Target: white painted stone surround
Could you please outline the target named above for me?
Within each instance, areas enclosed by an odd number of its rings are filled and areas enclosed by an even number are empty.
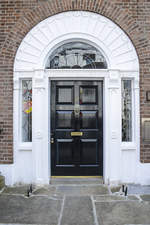
[[[50,180],[50,87],[50,81],[56,79],[80,79],[84,80],[97,79],[103,80],[104,84],[104,99],[103,103],[104,115],[103,114],[104,122],[104,179],[105,183],[133,183],[150,184],[150,178],[149,174],[150,168],[150,164],[140,164],[140,135],[139,131],[140,126],[139,119],[139,64],[137,55],[134,46],[128,37],[115,23],[101,15],[89,12],[82,11],[78,12],[71,11],[58,14],[48,18],[38,24],[26,35],[17,51],[14,64],[14,165],[0,165],[0,170],[6,177],[6,184],[11,185],[18,183],[25,183],[48,184]],[[91,44],[96,47],[102,52],[106,59],[108,64],[108,70],[45,70],[45,65],[48,57],[54,49],[66,42],[80,40]],[[32,78],[33,84],[33,139],[32,143],[22,143],[20,137],[21,130],[20,109],[20,88],[21,80],[27,78]],[[127,78],[132,79],[133,83],[133,142],[125,143],[121,142],[121,78]]]

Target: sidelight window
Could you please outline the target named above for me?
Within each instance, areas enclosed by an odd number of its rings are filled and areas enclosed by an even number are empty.
[[[32,81],[30,80],[22,80],[22,128],[21,126],[22,132],[22,141],[25,142],[31,142],[32,140]]]
[[[86,43],[81,42],[77,41],[79,42],[71,42],[64,44],[56,49],[50,56],[46,64],[46,69],[105,69],[107,68],[107,64],[105,59],[101,52],[97,49],[91,45]]]
[[[131,142],[132,140],[132,81],[130,80],[122,80],[122,141],[125,142]]]

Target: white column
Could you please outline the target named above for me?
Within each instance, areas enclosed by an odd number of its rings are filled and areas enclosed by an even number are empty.
[[[44,76],[44,70],[37,70],[34,75],[33,82],[33,112],[32,117],[33,123],[32,121],[33,129],[33,151],[32,149],[33,155],[33,175],[34,183],[39,184],[48,184],[49,182],[49,158],[48,137],[48,102],[48,80],[49,79]]]
[[[109,139],[108,140],[109,146],[107,146],[108,156],[109,156],[107,160],[109,171],[109,182],[112,183],[116,184],[120,181],[120,177],[121,157],[121,82],[120,75],[118,71],[110,71],[110,75],[108,81],[108,90],[109,96],[107,108],[108,114],[107,113],[108,118],[107,118],[109,122],[108,123],[109,126],[107,127],[108,131],[108,135]]]
[[[104,95],[102,96],[104,96],[103,103],[104,101],[103,108],[103,139],[104,137],[103,142],[103,175],[105,183],[105,184],[109,184],[109,177],[110,165],[110,161],[109,142],[108,140],[110,139],[109,134],[109,120],[109,88],[108,90],[109,84],[109,80],[108,76],[105,75],[104,82],[104,92],[103,90]]]

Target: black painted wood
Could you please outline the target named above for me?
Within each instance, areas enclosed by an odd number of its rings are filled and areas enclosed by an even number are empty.
[[[51,136],[54,140],[54,143],[51,143],[51,167],[52,175],[75,176],[103,175],[103,101],[103,81],[52,81],[51,84]],[[76,132],[81,132],[84,134],[81,136],[71,136],[71,132]]]

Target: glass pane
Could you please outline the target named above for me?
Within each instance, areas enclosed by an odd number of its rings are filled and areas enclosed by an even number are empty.
[[[96,102],[97,94],[97,88],[95,87],[80,87],[80,104],[96,104],[97,100]]]
[[[122,83],[122,141],[124,142],[128,142],[132,141],[132,95],[131,80],[123,80]]]
[[[107,68],[107,64],[105,59],[101,52],[94,47],[86,43],[80,42],[70,42],[59,47],[51,54],[46,64],[46,69],[93,69],[105,69]]]
[[[73,87],[57,87],[57,103],[60,104],[73,104]]]
[[[32,81],[30,80],[23,80],[22,83],[22,141],[25,142],[31,142],[32,140]]]

